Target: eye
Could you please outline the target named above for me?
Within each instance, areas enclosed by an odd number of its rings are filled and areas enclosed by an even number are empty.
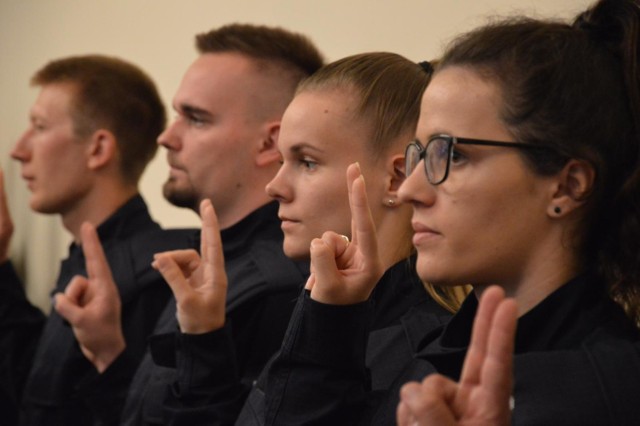
[[[197,116],[191,115],[190,115],[186,117],[186,118],[190,126],[198,128],[203,127],[207,124],[207,121]]]
[[[308,157],[303,157],[299,159],[300,164],[306,169],[310,171],[312,171],[316,169],[318,165],[318,163],[314,160]]]
[[[46,130],[46,127],[44,123],[40,121],[33,121],[31,126],[34,131],[40,132]]]
[[[463,154],[455,145],[452,149],[451,158],[451,164],[454,165],[463,163],[467,158],[465,154]]]

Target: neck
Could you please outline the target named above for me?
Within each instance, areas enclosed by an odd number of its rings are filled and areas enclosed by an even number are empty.
[[[72,234],[75,243],[81,243],[80,230],[82,223],[88,222],[97,227],[117,211],[121,206],[138,193],[137,187],[133,186],[124,187],[115,185],[104,186],[100,189],[96,188],[87,194],[67,211],[61,213],[62,222],[67,231]]]
[[[502,286],[505,291],[506,296],[515,299],[518,305],[518,315],[522,316],[532,309],[550,295],[580,273],[581,267],[575,252],[563,244],[549,244],[532,255],[526,266],[517,277],[498,284]],[[487,284],[474,285],[474,291],[479,298],[484,289],[490,285]]]
[[[268,180],[264,179],[257,179],[253,180],[247,179],[248,184],[240,190],[233,193],[226,194],[222,197],[216,198],[212,197],[210,198],[214,206],[218,220],[219,225],[221,230],[229,228],[242,220],[254,211],[273,200],[267,194],[264,189]]]

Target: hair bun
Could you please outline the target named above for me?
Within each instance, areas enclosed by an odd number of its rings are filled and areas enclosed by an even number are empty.
[[[427,73],[430,74],[434,71],[434,69],[432,65],[429,61],[422,61],[417,64]]]

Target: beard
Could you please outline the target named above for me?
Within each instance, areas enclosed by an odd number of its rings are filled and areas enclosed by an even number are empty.
[[[166,200],[176,207],[189,208],[197,212],[198,212],[199,199],[193,187],[189,185],[190,186],[179,187],[174,180],[170,179],[163,184],[163,195]]]

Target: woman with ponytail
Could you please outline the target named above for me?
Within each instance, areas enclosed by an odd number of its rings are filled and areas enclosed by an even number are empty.
[[[344,354],[344,360],[329,360],[337,369],[323,378],[342,385],[331,405],[309,393],[316,383],[291,381],[279,403],[267,408],[267,424],[294,424],[292,412],[306,413],[307,424],[395,424],[396,418],[401,425],[444,424],[637,424],[640,418],[640,342],[640,139],[638,51],[640,10],[637,0],[601,0],[570,24],[519,18],[493,23],[459,37],[447,50],[423,96],[416,140],[407,147],[406,179],[399,190],[399,199],[413,206],[414,245],[418,252],[417,271],[422,280],[443,286],[470,282],[474,290],[450,322],[435,333],[416,315],[403,318],[406,340],[396,346],[413,348],[414,358],[403,366],[386,395],[371,392],[357,348],[351,347],[366,330],[349,324],[353,339],[342,334],[343,349],[331,348],[331,354]],[[360,231],[345,257],[337,238],[327,235],[312,243],[313,286],[310,298],[334,295],[321,301],[340,306],[343,320],[349,302],[356,317],[358,304],[335,295],[371,288],[378,278],[373,227],[365,208],[364,185],[356,180],[352,188],[354,223]],[[273,374],[292,374],[317,365],[320,355],[307,351],[274,368]],[[317,348],[325,347],[315,336],[298,335],[283,344],[293,355],[303,342],[313,340]],[[326,260],[331,253],[338,253],[331,263]]]
[[[638,69],[640,28],[640,4],[635,0],[602,0],[576,18],[573,25],[519,18],[483,27],[461,37],[448,49],[423,99],[416,143],[407,149],[412,158],[400,198],[413,205],[419,276],[440,284],[462,280],[471,282],[478,297],[493,283],[518,304],[516,341],[509,345],[509,318],[491,322],[479,311],[475,336],[464,369],[451,360],[439,361],[436,352],[467,346],[477,297],[471,296],[439,339],[422,345],[417,356],[442,373],[404,387],[398,413],[399,425],[428,424],[428,418],[448,407],[448,417],[437,417],[438,424],[509,424],[510,419],[517,424],[638,424],[640,413],[636,399],[640,392],[640,359],[638,331],[640,320],[640,76]],[[509,389],[510,352],[514,350],[513,390]],[[498,317],[498,301],[486,308]],[[420,230],[427,226],[432,229],[435,239]],[[490,341],[488,329],[496,333],[498,340]],[[465,208],[472,201],[474,208],[471,216]],[[464,231],[475,229],[473,239]]]

